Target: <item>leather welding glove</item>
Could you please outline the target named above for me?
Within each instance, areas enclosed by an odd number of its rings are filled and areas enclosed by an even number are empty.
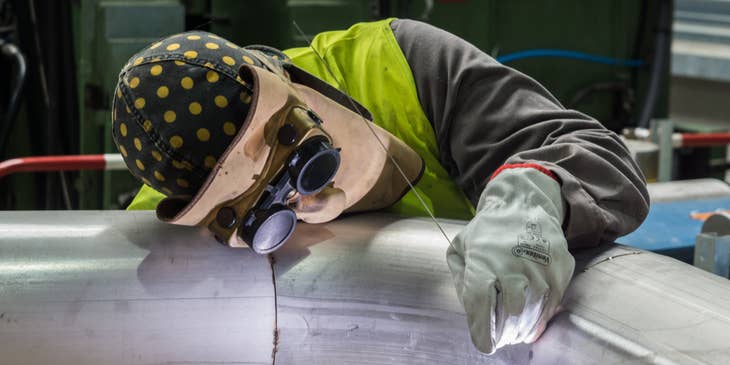
[[[476,215],[456,237],[447,252],[447,262],[451,270],[458,295],[466,311],[472,341],[478,350],[491,354],[505,345],[534,342],[544,330],[548,321],[557,311],[573,273],[575,262],[568,250],[562,227],[564,210],[559,183],[546,173],[534,168],[513,168],[502,170],[488,183],[480,198]]]

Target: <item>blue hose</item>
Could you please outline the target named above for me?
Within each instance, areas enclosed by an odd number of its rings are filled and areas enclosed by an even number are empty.
[[[624,59],[618,59],[574,51],[555,49],[534,49],[530,50],[521,51],[497,57],[497,61],[504,64],[522,59],[540,57],[547,57],[568,58],[609,65],[615,65],[629,67],[639,67],[644,65],[644,61],[640,60]]]

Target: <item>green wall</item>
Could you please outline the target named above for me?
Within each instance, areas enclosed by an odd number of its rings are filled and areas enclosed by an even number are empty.
[[[291,22],[295,20],[310,37],[321,31],[345,28],[353,23],[391,16],[414,18],[426,21],[463,37],[494,57],[522,50],[540,48],[568,49],[617,58],[632,58],[637,48],[641,58],[651,59],[651,35],[655,12],[647,11],[649,18],[641,19],[641,0],[582,0],[494,0],[432,1],[433,9],[424,8],[427,1],[347,0],[187,0],[121,1],[83,0],[74,2],[75,28],[79,93],[81,153],[116,152],[111,140],[109,107],[118,72],[125,61],[140,48],[163,36],[189,29],[209,30],[240,44],[265,44],[280,48],[305,45],[304,40],[294,29]],[[541,82],[565,104],[587,87],[609,83],[632,89],[633,93],[620,94],[614,91],[598,91],[590,93],[575,107],[595,117],[616,131],[633,119],[620,110],[638,112],[649,68],[635,70],[568,59],[533,58],[509,64]],[[133,193],[138,184],[127,172],[102,173],[86,172],[75,185],[80,192],[80,207],[87,209],[119,208],[125,194]],[[666,117],[666,95],[655,114]],[[643,42],[637,45],[638,34],[643,27],[645,34]],[[650,10],[656,7],[657,0],[649,0],[647,6]]]

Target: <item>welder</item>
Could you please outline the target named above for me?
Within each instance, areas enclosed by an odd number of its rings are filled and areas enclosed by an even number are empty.
[[[417,21],[390,19],[353,25],[349,30],[320,33],[309,46],[281,51],[265,46],[240,47],[208,32],[192,31],[159,40],[134,55],[121,71],[112,109],[114,139],[131,172],[145,184],[128,209],[156,209],[159,218],[170,223],[208,227],[218,240],[232,246],[248,246],[260,253],[269,253],[286,242],[298,219],[311,223],[327,222],[346,212],[385,210],[404,215],[471,220],[452,242],[445,256],[466,313],[472,340],[478,349],[489,354],[506,345],[535,341],[558,309],[576,264],[569,250],[598,245],[633,231],[646,217],[649,201],[643,176],[619,137],[588,116],[565,108],[535,80],[499,63],[469,43],[449,33]]]

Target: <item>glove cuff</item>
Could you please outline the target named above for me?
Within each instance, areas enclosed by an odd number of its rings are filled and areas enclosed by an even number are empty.
[[[512,164],[504,165],[493,174],[482,195],[480,202],[490,196],[507,201],[529,201],[533,204],[542,206],[547,212],[555,217],[562,224],[564,220],[567,205],[562,196],[560,182],[556,175],[549,170],[537,164],[526,163],[524,164]]]
[[[533,163],[520,163],[518,164],[505,164],[500,167],[491,175],[490,180],[491,180],[498,176],[502,172],[506,170],[512,169],[523,168],[531,168],[541,172],[549,177],[553,179],[560,184],[560,181],[554,173],[548,169],[540,165]]]

